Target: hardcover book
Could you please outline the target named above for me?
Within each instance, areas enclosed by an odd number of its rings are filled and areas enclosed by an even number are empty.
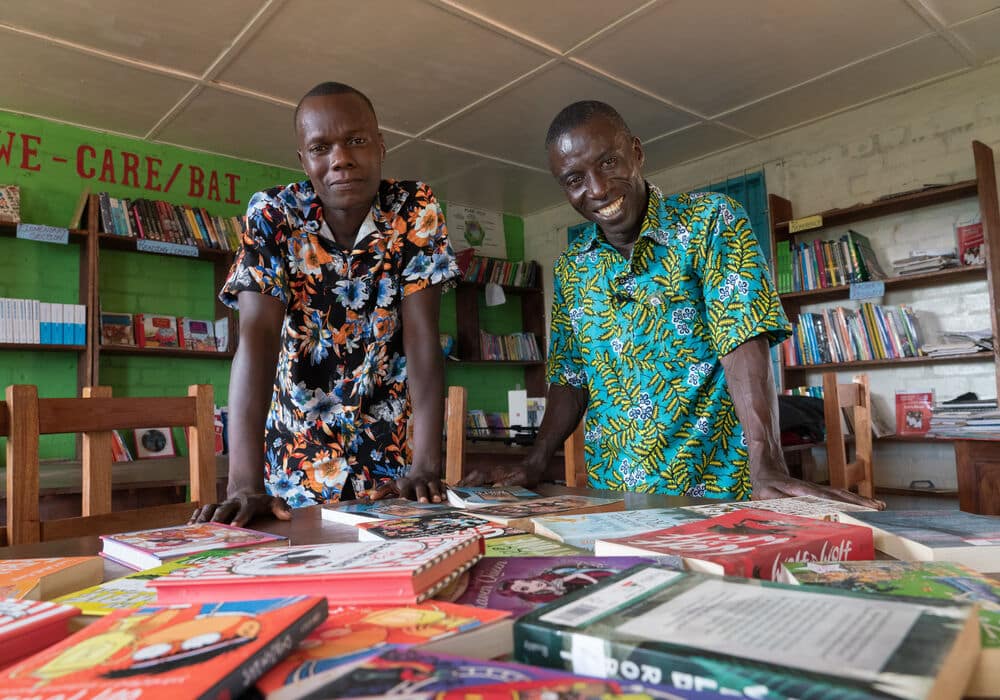
[[[567,556],[584,556],[588,554],[587,550],[562,543],[533,534],[523,534],[492,538],[485,541],[485,557],[512,557]]]
[[[116,612],[98,620],[71,637],[24,660],[0,674],[5,700],[36,698],[86,700],[132,698],[175,700],[179,698],[224,698],[237,697],[325,619],[328,605],[322,597],[304,597],[149,608]]]
[[[388,520],[405,517],[418,517],[432,513],[453,512],[454,508],[446,504],[440,503],[422,503],[403,498],[374,501],[370,502],[354,501],[339,503],[329,503],[321,505],[321,515],[322,519],[349,525],[356,525],[360,523],[382,520]]]
[[[136,342],[131,314],[107,312],[101,311],[101,345],[110,345],[135,346]]]
[[[883,511],[843,514],[843,521],[872,529],[876,549],[901,560],[933,561],[948,561],[964,565],[981,572],[1000,572],[1000,518],[973,514],[952,510],[912,510],[908,511]]]
[[[69,621],[80,613],[76,608],[47,601],[20,600],[0,597],[0,670],[57,642],[69,635]]]
[[[181,317],[177,319],[180,347],[198,351],[216,351],[216,346],[214,334],[214,321],[193,319],[186,317]]]
[[[781,563],[788,561],[829,561],[874,559],[872,534],[867,528],[757,510],[741,510],[697,522],[627,537],[597,541],[595,551],[598,556],[639,555],[674,555],[682,557],[687,568],[699,572],[759,578],[773,580],[780,572]]]
[[[198,563],[149,582],[157,591],[157,601],[164,604],[254,598],[263,590],[280,595],[321,594],[337,605],[408,604],[420,602],[432,596],[479,559],[482,552],[482,539],[478,536],[454,537],[422,538],[385,542],[333,543],[249,550]]]
[[[476,515],[508,526],[518,528],[527,532],[532,532],[534,526],[532,518],[548,515],[566,515],[601,512],[621,511],[625,509],[624,498],[602,498],[574,495],[560,495],[562,496],[545,497],[522,502],[476,508]]]
[[[524,534],[523,530],[499,524],[467,512],[453,510],[444,512],[438,512],[427,515],[366,522],[358,524],[359,540],[365,541],[378,540],[398,540],[419,537],[434,537],[464,534],[477,534],[487,539],[513,535]]]
[[[870,511],[875,510],[864,506],[813,496],[797,496],[793,497],[752,501],[737,501],[684,507],[681,509],[710,517],[739,510],[756,509],[768,510],[773,512],[823,520],[838,521],[840,512]]]
[[[288,655],[258,681],[256,689],[265,695],[284,686],[299,682],[387,647],[416,646],[429,650],[445,640],[451,640],[451,647],[464,649],[463,654],[472,656],[471,639],[478,632],[488,631],[496,639],[484,658],[510,653],[512,649],[512,627],[508,613],[440,602],[426,602],[407,606],[382,607],[334,606],[323,624],[311,633]]]
[[[151,314],[136,314],[134,321],[136,329],[136,339],[139,347],[179,347],[178,331],[175,317]]]
[[[97,584],[102,580],[104,567],[101,558],[94,556],[84,557],[64,557],[0,560],[0,598],[38,600],[48,600],[83,587]]]
[[[522,662],[614,679],[640,677],[647,683],[681,689],[696,687],[726,695],[761,698],[835,698],[842,700],[881,698],[961,698],[980,651],[976,606],[939,600],[899,600],[818,587],[803,588],[759,580],[712,577],[640,565],[521,617],[515,623],[515,658]]]
[[[971,681],[965,693],[973,697],[1000,697],[1000,583],[961,565],[939,562],[912,562],[881,560],[866,562],[808,563],[786,563],[780,578],[785,583],[828,586],[856,592],[919,598],[930,598],[975,603],[979,606],[980,639],[982,650]]]
[[[287,538],[258,531],[219,523],[208,522],[101,536],[103,546],[101,555],[130,568],[141,570],[159,566],[172,559],[208,550],[287,545]]]
[[[593,551],[595,540],[600,539],[620,537],[667,528],[704,519],[709,516],[692,513],[685,509],[673,508],[653,508],[655,509],[628,510],[617,512],[559,516],[546,516],[533,519],[535,533],[570,545]]]
[[[530,499],[535,499],[541,497],[537,493],[521,487],[459,487],[449,486],[447,490],[448,503],[457,508],[475,508],[506,503],[515,503]]]

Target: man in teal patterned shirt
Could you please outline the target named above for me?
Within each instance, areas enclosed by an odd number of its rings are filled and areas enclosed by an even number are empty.
[[[602,102],[586,101],[567,106],[553,121],[546,140],[551,171],[574,209],[597,227],[572,243],[556,262],[548,374],[550,384],[546,413],[535,447],[524,463],[515,468],[470,474],[469,482],[534,483],[551,456],[586,414],[585,447],[589,484],[593,488],[690,495],[732,500],[813,494],[878,507],[882,504],[839,489],[831,489],[790,478],[781,451],[769,348],[787,336],[790,329],[744,209],[729,197],[709,192],[665,196],[642,178],[643,149],[616,110]]]

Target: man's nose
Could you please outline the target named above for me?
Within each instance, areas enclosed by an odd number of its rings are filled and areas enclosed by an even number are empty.
[[[608,188],[606,179],[599,174],[590,174],[588,178],[587,194],[590,198],[596,200],[601,200],[606,199]]]
[[[342,144],[334,144],[330,151],[330,169],[336,170],[353,167],[355,164],[349,148],[347,148]]]

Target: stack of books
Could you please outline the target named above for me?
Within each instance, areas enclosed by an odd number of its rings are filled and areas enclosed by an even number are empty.
[[[909,275],[935,271],[958,266],[959,262],[955,250],[950,248],[938,249],[912,250],[907,257],[892,261],[893,272],[897,275]]]
[[[996,399],[981,399],[963,396],[953,400],[935,404],[931,414],[929,436],[947,438],[1000,438],[1000,413]]]

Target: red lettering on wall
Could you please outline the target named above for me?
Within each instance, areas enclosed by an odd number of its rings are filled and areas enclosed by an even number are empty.
[[[0,143],[0,159],[9,165],[12,151],[13,141],[15,136],[15,132],[7,132],[7,144]]]
[[[30,159],[37,155],[37,150],[29,145],[30,140],[40,145],[41,137],[25,134],[21,134],[22,144],[22,158],[20,168],[32,171],[37,171],[41,168],[40,164],[32,164]]]
[[[96,158],[96,152],[94,148],[86,144],[82,144],[77,148],[76,159],[76,168],[78,176],[82,178],[89,179],[93,178],[95,174],[95,169],[85,164],[85,156],[91,159]]]
[[[139,188],[139,183],[138,174],[139,156],[133,153],[122,151],[123,169],[121,184]]]
[[[189,166],[190,175],[188,196],[201,198],[204,193],[204,172],[200,167],[193,165]]]
[[[162,165],[162,160],[154,157],[145,156],[146,168],[146,172],[145,189],[159,192],[161,189],[159,182],[159,166]]]
[[[112,184],[116,184],[115,171],[113,152],[109,149],[104,150],[101,173],[98,179],[103,182],[109,182]]]
[[[218,175],[217,171],[213,170],[210,175],[207,197],[208,199],[216,201],[221,201],[219,186]]]
[[[229,192],[225,202],[231,204],[239,204],[240,200],[236,196],[236,183],[240,180],[240,176],[232,173],[226,173],[225,176],[229,185]]]

